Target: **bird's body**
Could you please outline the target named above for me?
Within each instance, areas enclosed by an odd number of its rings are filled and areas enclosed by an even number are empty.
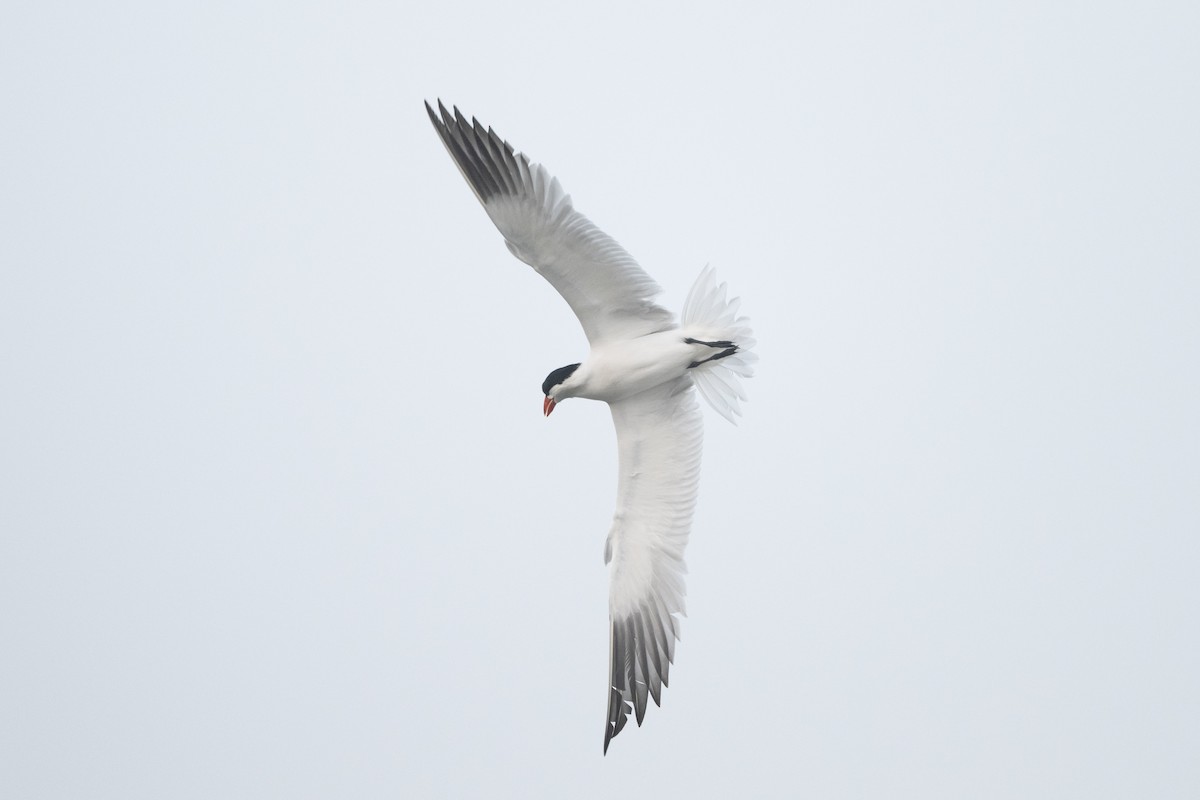
[[[697,495],[704,423],[694,389],[731,422],[739,412],[738,401],[744,399],[737,377],[750,377],[754,341],[746,319],[737,315],[737,300],[727,301],[724,284],[717,285],[710,269],[703,270],[689,294],[679,321],[652,299],[662,290],[620,246],[579,213],[553,177],[486,128],[439,104],[440,118],[427,103],[428,114],[444,144],[514,255],[543,275],[561,294],[579,318],[591,347],[584,361],[551,371],[543,384],[545,415],[567,398],[585,398],[609,403],[619,446],[617,503],[605,548],[605,561],[610,567],[610,685],[604,749],[625,724],[631,709],[640,726],[650,697],[659,705],[679,635],[678,614],[684,613],[683,559]]]
[[[602,342],[592,346],[588,355],[575,374],[580,388],[571,391],[570,396],[613,403],[684,376],[690,364],[710,355],[711,348],[705,345],[687,343],[688,337],[677,327],[668,330],[635,338]],[[555,400],[566,399],[561,393]]]

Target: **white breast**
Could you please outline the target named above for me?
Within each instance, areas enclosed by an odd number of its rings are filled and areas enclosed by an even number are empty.
[[[681,332],[677,329],[648,335],[633,339],[601,344],[593,349],[580,368],[582,388],[578,396],[612,403],[677,379],[685,374],[693,358],[693,348],[684,342]]]

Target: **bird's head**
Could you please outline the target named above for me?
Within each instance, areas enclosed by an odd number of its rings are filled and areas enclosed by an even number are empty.
[[[550,416],[558,401],[574,395],[579,381],[572,379],[581,364],[577,363],[555,369],[549,373],[542,385],[542,389],[545,396],[543,408],[545,416]]]

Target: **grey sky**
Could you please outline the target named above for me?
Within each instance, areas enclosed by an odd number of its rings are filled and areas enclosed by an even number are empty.
[[[9,798],[512,797],[1189,797],[1200,793],[1200,422],[1200,64],[1195,3],[800,4],[786,13],[764,4],[581,7],[559,2],[454,6],[234,2],[197,5],[8,3],[0,13],[0,215],[0,793]],[[579,400],[542,419],[539,385],[547,371],[584,355],[584,336],[555,292],[509,254],[437,140],[420,103],[440,97],[474,115],[557,175],[582,212],[622,243],[662,283],[675,310],[698,271],[711,261],[753,318],[762,360],[739,428],[710,413],[701,499],[689,551],[689,611],[665,703],[601,754],[607,651],[603,547],[615,491],[615,445],[606,408]]]

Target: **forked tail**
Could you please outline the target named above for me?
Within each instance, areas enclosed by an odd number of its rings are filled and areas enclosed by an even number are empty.
[[[706,345],[710,349],[690,365],[692,377],[700,393],[713,409],[734,424],[741,413],[739,402],[747,399],[739,379],[753,377],[752,365],[758,358],[752,351],[755,342],[748,318],[736,316],[741,303],[737,297],[727,301],[727,286],[716,282],[715,271],[710,267],[705,267],[690,290],[682,311],[682,330],[689,344]]]

